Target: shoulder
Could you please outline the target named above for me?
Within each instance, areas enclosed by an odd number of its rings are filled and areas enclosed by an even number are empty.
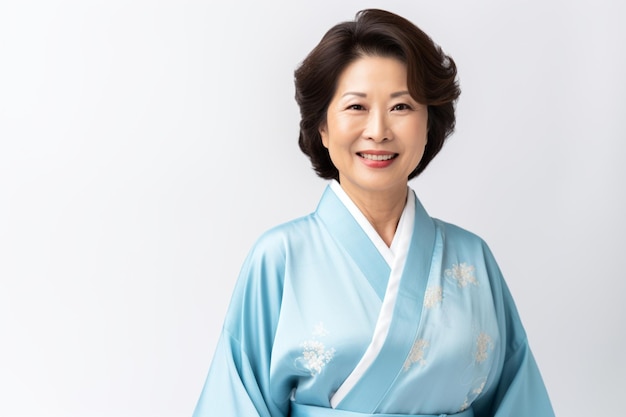
[[[289,261],[300,254],[306,253],[315,233],[319,232],[320,227],[319,222],[313,213],[275,226],[262,233],[256,240],[250,249],[242,267],[241,275],[261,275],[266,277],[272,275],[282,281],[286,265]]]
[[[470,265],[476,273],[486,277],[492,289],[495,293],[501,294],[504,283],[504,278],[497,262],[490,248],[483,238],[474,233],[456,225],[437,219],[433,219],[439,231],[443,248],[443,262],[447,265]]]
[[[255,242],[250,252],[250,255],[259,256],[275,256],[284,257],[291,246],[300,241],[306,241],[312,230],[316,222],[313,213],[275,226],[267,230],[260,235]]]
[[[492,256],[487,243],[478,235],[468,230],[451,223],[446,222],[436,218],[432,218],[435,224],[442,234],[445,244],[457,247],[464,247],[486,253]]]
[[[229,332],[241,340],[245,335],[250,323],[256,323],[259,317],[266,317],[264,323],[274,330],[275,328],[281,308],[288,255],[293,239],[303,239],[301,231],[306,228],[311,216],[305,216],[273,227],[260,235],[250,249],[247,256],[242,265],[232,297],[225,325]]]

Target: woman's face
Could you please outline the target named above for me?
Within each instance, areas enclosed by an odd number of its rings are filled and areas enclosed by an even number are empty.
[[[366,193],[383,191],[405,193],[409,174],[414,170],[422,158],[427,139],[428,114],[426,105],[418,103],[408,93],[406,65],[397,59],[377,56],[364,56],[350,64],[339,77],[335,94],[328,107],[326,122],[320,129],[323,145],[328,149],[332,161],[338,170],[341,185],[349,193]]]

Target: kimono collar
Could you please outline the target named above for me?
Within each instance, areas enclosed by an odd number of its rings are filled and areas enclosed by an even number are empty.
[[[382,301],[385,294],[389,276],[393,263],[389,264],[377,246],[373,243],[377,238],[382,240],[375,231],[372,239],[365,230],[371,226],[366,219],[363,226],[355,219],[359,216],[360,210],[354,216],[329,185],[326,189],[316,210],[315,215],[325,224],[328,231],[331,235],[355,262],[369,281]],[[424,258],[420,257],[420,262],[430,261],[435,234],[434,222],[426,212],[411,189],[408,197],[413,200],[414,208],[413,212],[414,222],[409,222],[411,211],[405,207],[405,212],[398,230],[407,230],[408,235],[400,240],[409,242],[410,248],[415,247],[413,251],[424,252]],[[401,253],[400,248],[404,244],[400,244],[396,253]],[[393,239],[400,238],[399,234]]]
[[[328,187],[333,191],[365,233],[389,266],[392,267],[394,262],[395,256],[398,252],[406,251],[413,229],[415,214],[415,195],[412,189],[408,187],[407,200],[399,221],[391,246],[389,248],[365,216],[347,194],[336,180],[332,180]]]

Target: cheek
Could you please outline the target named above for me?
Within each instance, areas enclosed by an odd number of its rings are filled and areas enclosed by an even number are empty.
[[[425,152],[427,144],[428,138],[428,132],[423,123],[416,123],[412,128],[409,137],[415,138],[411,145],[415,154],[415,156],[418,160],[417,163],[421,160]]]
[[[354,140],[360,136],[360,133],[363,129],[363,118],[345,114],[341,114],[337,115],[328,115],[328,126],[327,131],[330,138],[329,142],[333,142],[334,145],[341,145]]]

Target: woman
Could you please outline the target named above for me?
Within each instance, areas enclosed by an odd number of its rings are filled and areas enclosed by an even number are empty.
[[[257,241],[243,267],[195,416],[397,416],[401,415],[516,416],[553,416],[552,408],[510,295],[490,251],[480,238],[462,229],[429,217],[406,182],[427,167],[455,126],[454,103],[459,94],[455,64],[423,32],[402,17],[380,10],[365,10],[357,14],[355,22],[343,22],[330,30],[295,72],[296,98],[301,111],[300,148],[309,156],[318,175],[331,181],[314,213],[270,230]]]

